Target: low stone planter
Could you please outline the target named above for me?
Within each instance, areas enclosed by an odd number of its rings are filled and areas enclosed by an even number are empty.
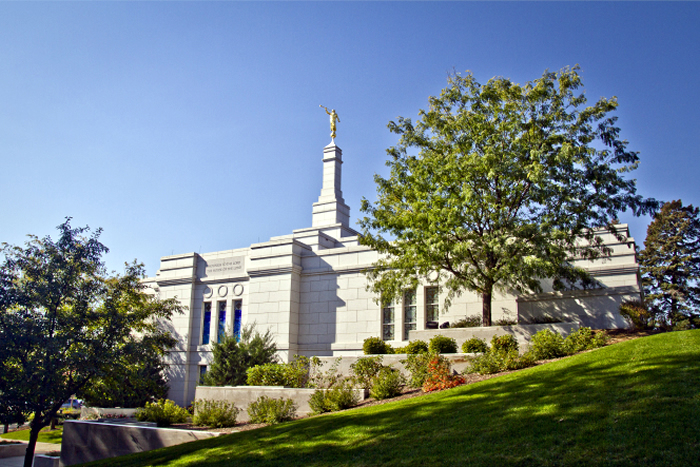
[[[237,408],[241,409],[237,417],[237,422],[245,422],[249,421],[249,416],[246,409],[250,403],[255,401],[261,396],[266,396],[270,398],[277,399],[283,398],[288,399],[292,399],[297,405],[297,415],[302,416],[310,414],[312,410],[309,405],[309,399],[317,389],[310,388],[287,388],[280,386],[229,386],[219,387],[197,386],[195,394],[195,400],[201,399],[208,400],[217,400],[230,402],[234,404]],[[360,401],[368,398],[369,394],[367,390],[363,389],[354,389]]]
[[[17,444],[0,444],[0,458],[17,457],[24,456],[26,452],[26,448],[27,444],[23,443],[19,443]]]
[[[96,416],[101,419],[104,418],[108,418],[107,415],[129,417],[133,417],[137,409],[135,408],[109,408],[91,407],[87,407],[83,406],[81,409],[80,418],[83,419],[87,418],[89,416]]]
[[[33,467],[59,467],[60,461],[60,456],[51,456],[43,454],[35,455]]]
[[[184,443],[217,436],[221,434],[203,431],[196,431],[117,424],[105,422],[83,421],[66,421],[64,425],[61,448],[61,466],[68,466],[108,458],[143,452]]]

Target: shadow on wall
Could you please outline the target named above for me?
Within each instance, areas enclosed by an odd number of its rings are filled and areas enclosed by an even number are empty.
[[[630,325],[619,313],[619,307],[622,302],[627,300],[640,299],[640,293],[636,288],[627,286],[613,288],[544,293],[518,297],[518,311],[520,323],[524,324],[541,322],[549,320],[555,322],[576,322],[583,326],[599,329],[625,328]]]
[[[338,296],[339,287],[338,280],[338,274],[333,272],[332,266],[321,258],[318,258],[319,271],[330,271],[326,274],[320,273],[301,276],[301,282],[298,339],[298,344],[303,350],[304,355],[310,353],[317,356],[332,355],[331,345],[335,342],[337,331],[338,309],[346,307],[347,303]]]

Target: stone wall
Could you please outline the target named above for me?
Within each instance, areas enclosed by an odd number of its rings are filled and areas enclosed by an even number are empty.
[[[250,403],[255,401],[261,396],[277,399],[282,398],[291,399],[297,404],[297,415],[302,416],[310,414],[312,411],[309,405],[309,399],[316,389],[302,388],[287,388],[280,386],[231,386],[219,387],[197,386],[195,396],[195,400],[220,400],[231,402],[241,410],[237,418],[238,422],[247,422],[249,417],[246,409]],[[368,392],[362,389],[357,389],[356,392],[361,401],[368,397]]]
[[[124,425],[103,422],[81,421],[66,421],[64,424],[61,447],[61,465],[66,466],[83,463],[166,447],[220,435],[220,433]]]

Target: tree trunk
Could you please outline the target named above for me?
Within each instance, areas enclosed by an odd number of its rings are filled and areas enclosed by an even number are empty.
[[[8,433],[9,429],[9,424],[5,423],[7,424],[4,424],[4,429],[3,433],[5,434]]]
[[[38,438],[39,433],[42,427],[40,423],[33,423],[40,414],[35,414],[35,419],[32,423],[30,433],[29,442],[27,446],[26,451],[24,462],[24,467],[32,467],[35,451],[36,445]]]
[[[491,310],[492,294],[490,290],[482,294],[482,326],[486,327],[491,325],[491,314],[492,308]]]

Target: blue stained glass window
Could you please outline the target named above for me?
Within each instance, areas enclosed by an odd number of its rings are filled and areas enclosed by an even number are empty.
[[[204,375],[206,374],[207,370],[207,365],[200,365],[199,368],[199,384],[202,384],[203,382]]]
[[[221,301],[217,304],[219,305],[218,316],[217,341],[217,343],[221,343],[225,335],[226,311],[226,301]]]
[[[241,336],[242,316],[242,300],[234,300],[233,304],[234,312],[233,334],[237,341],[240,341]]]
[[[204,305],[203,328],[202,331],[202,345],[209,344],[210,340],[211,316],[211,302],[205,302]]]

